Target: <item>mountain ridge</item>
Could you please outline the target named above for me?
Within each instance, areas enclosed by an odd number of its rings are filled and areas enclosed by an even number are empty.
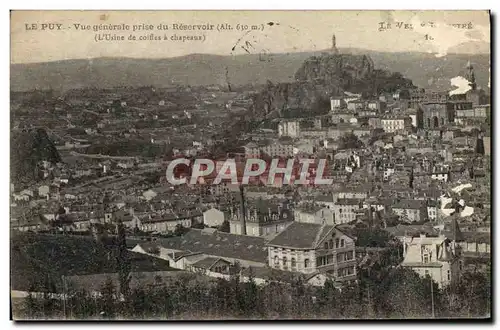
[[[196,53],[177,57],[153,59],[121,57],[103,57],[88,59],[73,59],[39,63],[11,64],[11,91],[26,91],[36,89],[49,89],[64,90],[89,87],[108,88],[124,85],[133,86],[153,85],[159,87],[165,87],[175,85],[225,85],[229,82],[234,86],[253,84],[264,84],[268,81],[279,82],[294,82],[294,74],[307,58],[325,53],[325,51],[266,54],[221,55]],[[418,52],[407,52],[387,53],[354,48],[340,49],[341,53],[356,55],[366,54],[372,58],[376,68],[385,69],[395,72],[400,72],[421,88],[451,89],[450,79],[465,72],[465,67],[469,59],[477,67],[476,75],[479,85],[486,89],[489,77],[490,54],[449,54],[443,57],[437,57],[433,54]]]

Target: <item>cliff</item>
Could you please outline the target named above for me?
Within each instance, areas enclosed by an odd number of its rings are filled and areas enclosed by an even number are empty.
[[[330,96],[340,95],[345,91],[361,94],[366,97],[373,96],[383,91],[391,92],[401,88],[413,88],[411,80],[404,78],[401,74],[375,69],[373,62],[369,56],[344,54],[339,55],[327,54],[308,58],[296,72],[294,82],[274,84],[268,80],[267,86],[254,98],[253,113],[267,115],[272,112],[278,112],[280,116],[286,116],[290,109],[302,109],[310,113],[321,112],[328,109]]]

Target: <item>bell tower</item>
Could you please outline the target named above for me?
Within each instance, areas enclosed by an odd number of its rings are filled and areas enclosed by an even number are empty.
[[[474,92],[477,88],[474,69],[472,64],[468,60],[467,66],[468,74],[467,78],[469,81],[469,85]]]
[[[332,54],[338,54],[338,50],[336,46],[336,37],[334,33],[332,36],[332,48],[331,50]]]

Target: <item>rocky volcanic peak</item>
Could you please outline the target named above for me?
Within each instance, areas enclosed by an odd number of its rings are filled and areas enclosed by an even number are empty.
[[[354,55],[342,54],[340,55],[325,55],[317,57],[313,56],[306,60],[298,70],[295,75],[295,79],[298,81],[307,81],[320,80],[326,83],[337,83],[344,77],[348,77],[354,79],[361,79],[371,74],[374,68],[373,63],[369,57],[365,55]]]
[[[266,116],[272,112],[278,112],[281,117],[290,109],[300,108],[307,112],[312,113],[324,111],[328,108],[330,96],[341,95],[345,91],[367,95],[375,95],[381,91],[391,91],[401,88],[413,88],[412,82],[399,74],[375,69],[372,61],[369,56],[364,55],[336,54],[326,54],[319,56],[313,56],[307,59],[297,71],[295,75],[295,82],[275,84],[268,82],[267,86],[260,93],[255,96],[253,112],[258,116]]]

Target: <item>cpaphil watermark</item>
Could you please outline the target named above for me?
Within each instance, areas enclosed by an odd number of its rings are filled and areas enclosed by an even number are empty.
[[[193,160],[186,158],[177,158],[170,162],[166,170],[166,177],[168,182],[173,185],[192,184],[219,184],[224,181],[234,184],[240,184],[244,185],[255,184],[262,184],[273,185],[277,184],[286,185],[331,185],[333,181],[328,175],[327,159],[311,159],[307,158],[299,159],[273,159],[269,161],[258,158],[250,158],[242,162],[234,159],[216,160],[202,158]]]

